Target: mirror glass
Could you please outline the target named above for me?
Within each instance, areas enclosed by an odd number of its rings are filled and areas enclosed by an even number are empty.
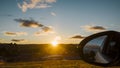
[[[86,44],[83,49],[84,59],[90,62],[104,63],[108,63],[111,62],[112,58],[111,60],[105,53],[104,55],[102,51],[104,47],[104,46],[107,36],[108,35],[103,35],[105,36],[102,36],[95,38],[91,40],[87,43]],[[113,42],[110,44],[115,44]]]

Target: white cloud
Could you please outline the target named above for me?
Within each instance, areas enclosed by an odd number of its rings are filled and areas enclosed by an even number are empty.
[[[51,3],[56,2],[56,0],[45,0],[46,2]]]
[[[51,12],[52,17],[53,16],[56,16],[56,13],[55,12]]]
[[[45,8],[52,7],[51,4],[57,1],[55,0],[26,0],[28,1],[24,0],[23,1],[23,3],[21,5],[18,1],[18,7],[22,9],[23,12],[26,12],[27,10],[27,9],[40,8]]]
[[[38,6],[35,7],[38,8],[46,8],[53,7],[47,4],[41,4]]]

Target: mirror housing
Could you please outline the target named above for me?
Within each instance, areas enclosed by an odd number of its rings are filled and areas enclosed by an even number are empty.
[[[103,32],[97,33],[87,37],[83,40],[81,42],[79,45],[80,53],[80,55],[82,59],[83,60],[88,63],[95,65],[102,66],[112,66],[116,65],[120,63],[120,32],[112,31],[107,31]]]

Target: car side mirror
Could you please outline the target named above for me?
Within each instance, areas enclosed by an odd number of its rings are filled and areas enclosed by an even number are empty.
[[[107,31],[99,33],[86,37],[84,40],[83,39],[79,45],[80,51],[80,55],[83,60],[88,63],[101,66],[113,66],[119,64],[120,60],[120,32],[112,31]]]

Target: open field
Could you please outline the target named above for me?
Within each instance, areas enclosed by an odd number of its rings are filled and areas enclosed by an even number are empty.
[[[76,46],[74,43],[74,45],[72,44],[66,44],[66,45],[64,44],[60,45],[56,48],[54,48],[49,45],[34,45],[36,44],[28,45],[23,45],[19,44],[21,45],[13,44],[1,44],[0,49],[0,59],[1,63],[0,64],[0,68],[104,68],[102,67],[96,66],[88,64],[82,61],[81,60],[80,56],[79,55],[79,50]],[[107,67],[110,68],[120,68],[120,67]],[[2,63],[2,62],[6,62],[7,63]]]
[[[24,62],[10,63],[6,63],[0,64],[0,68],[104,68],[102,67],[96,66],[88,64],[80,60],[49,60],[45,61],[33,62]],[[109,68],[120,68],[118,67],[106,67]]]

